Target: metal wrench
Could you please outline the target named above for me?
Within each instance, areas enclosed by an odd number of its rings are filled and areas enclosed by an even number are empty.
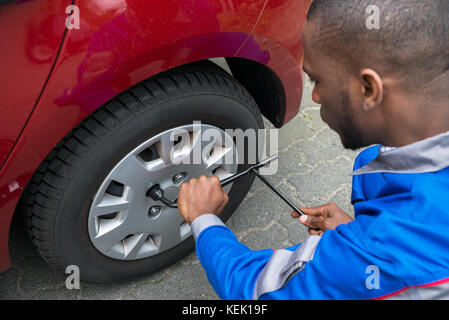
[[[274,186],[256,170],[267,165],[278,158],[278,154],[271,157],[266,159],[255,165],[250,167],[244,171],[224,179],[220,181],[221,186],[225,186],[252,172],[273,191],[296,212],[301,215],[305,214],[291,201],[286,197]],[[177,200],[172,201],[164,197],[164,192],[159,185],[155,185],[148,190],[147,195],[156,201],[161,201],[166,205],[172,208],[178,208]]]

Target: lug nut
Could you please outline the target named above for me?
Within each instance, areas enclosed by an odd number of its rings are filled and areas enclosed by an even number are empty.
[[[161,207],[159,206],[152,206],[149,210],[148,216],[150,217],[148,218],[154,218],[158,216],[161,211]]]
[[[185,178],[186,177],[186,173],[184,172],[180,173],[179,173],[174,176],[173,176],[172,180],[175,185],[176,183],[176,185],[181,183]]]

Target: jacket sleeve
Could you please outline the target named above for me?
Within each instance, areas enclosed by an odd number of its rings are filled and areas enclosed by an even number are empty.
[[[207,275],[209,281],[221,299],[232,300],[249,300],[253,299],[253,293],[256,281],[263,268],[269,260],[273,253],[273,249],[257,251],[253,251],[238,241],[234,234],[223,224],[221,220],[214,215],[203,215],[196,219],[192,224],[192,229],[196,238],[196,249],[197,255]]]

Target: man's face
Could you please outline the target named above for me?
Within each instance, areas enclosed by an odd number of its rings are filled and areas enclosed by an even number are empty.
[[[314,84],[312,95],[313,101],[321,105],[320,113],[323,121],[327,123],[329,127],[338,133],[345,148],[355,150],[369,145],[363,130],[368,128],[360,126],[362,119],[358,106],[361,102],[354,87],[351,83],[351,78],[348,72],[339,64],[327,56],[314,49],[314,41],[320,41],[320,39],[316,39],[315,26],[313,22],[306,22],[303,34],[304,54],[304,71],[307,73]]]

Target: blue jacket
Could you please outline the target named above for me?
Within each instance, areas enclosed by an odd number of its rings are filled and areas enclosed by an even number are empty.
[[[254,251],[239,242],[231,231],[215,215],[205,215],[198,218],[191,224],[196,240],[197,254],[211,284],[221,299],[364,299],[387,298],[423,299],[449,298],[449,132],[407,146],[386,151],[380,146],[369,147],[357,157],[354,167],[352,193],[352,202],[354,206],[355,221],[325,232],[322,237],[313,236],[306,239],[302,244],[283,250],[269,250]]]

